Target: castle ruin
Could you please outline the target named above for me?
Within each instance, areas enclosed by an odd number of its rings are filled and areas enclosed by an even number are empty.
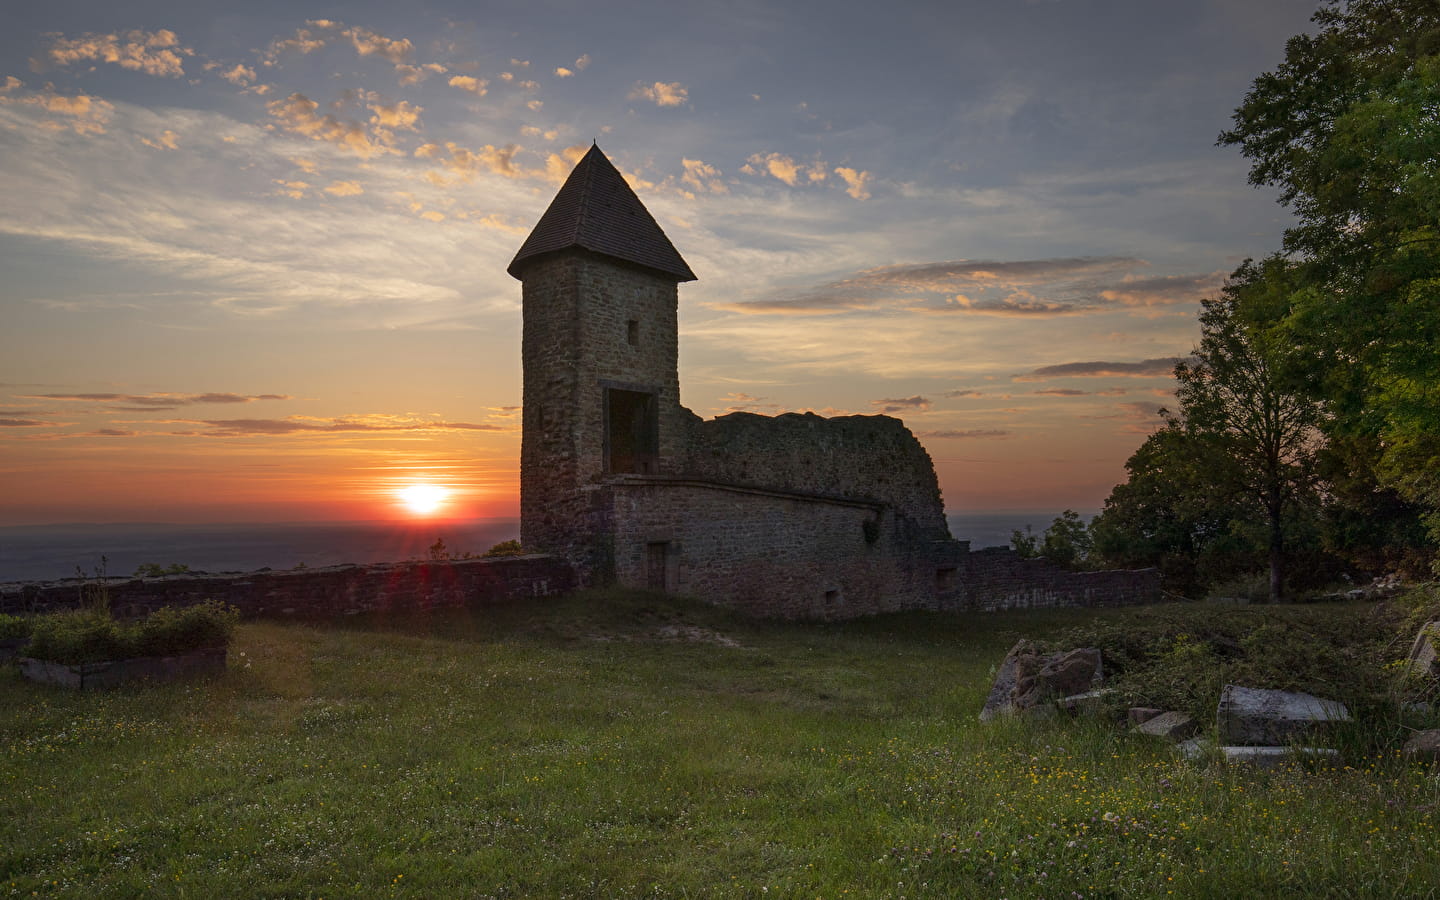
[[[678,370],[678,284],[697,278],[610,160],[594,145],[575,168],[507,269],[523,286],[523,437],[521,459],[521,543],[527,548],[566,559],[582,584],[613,584],[681,593],[760,616],[833,620],[896,610],[1143,602],[1158,595],[1158,578],[1140,573],[1072,573],[987,551],[975,554],[949,534],[935,471],[926,450],[900,420],[883,415],[824,418],[810,413],[770,417],[740,412],[705,421],[680,404]]]

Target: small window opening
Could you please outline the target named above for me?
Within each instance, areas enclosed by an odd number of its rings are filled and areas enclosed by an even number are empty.
[[[835,609],[840,604],[840,591],[833,589],[825,591],[824,598],[826,611]]]
[[[610,473],[651,474],[655,473],[659,449],[657,399],[655,394],[612,388],[606,390],[606,427],[605,442],[607,469]]]
[[[955,589],[957,580],[957,569],[953,567],[945,567],[937,569],[935,579],[935,585],[937,592],[947,592]]]
[[[635,319],[631,319],[627,321],[627,341],[630,346],[638,346],[639,340],[639,321]]]

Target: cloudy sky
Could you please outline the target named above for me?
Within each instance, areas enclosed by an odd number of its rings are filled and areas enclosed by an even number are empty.
[[[1195,344],[1197,306],[1243,258],[1273,251],[1289,218],[1270,193],[1246,185],[1244,160],[1213,143],[1253,78],[1282,59],[1284,39],[1306,28],[1315,0],[986,0],[851,2],[580,3],[566,0],[364,2],[53,2],[9,7],[0,45],[0,524],[88,521],[317,520],[392,516],[397,488],[422,480],[452,488],[451,515],[513,515],[517,511],[520,288],[503,270],[580,153],[595,139],[627,177],[700,278],[680,288],[682,402],[707,418],[734,410],[901,416],[932,453],[950,511],[1098,509],[1170,395],[1169,368]]]

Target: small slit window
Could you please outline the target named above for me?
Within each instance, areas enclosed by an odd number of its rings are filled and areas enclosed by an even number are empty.
[[[631,319],[627,321],[627,343],[631,346],[638,346],[639,340],[639,321],[635,319]]]

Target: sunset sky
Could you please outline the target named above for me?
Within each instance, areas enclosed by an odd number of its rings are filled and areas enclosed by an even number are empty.
[[[581,152],[597,138],[700,278],[680,288],[682,402],[706,418],[730,411],[892,414],[905,420],[934,457],[949,511],[1098,509],[1170,395],[1170,366],[1196,342],[1196,307],[1243,258],[1272,252],[1290,218],[1269,193],[1247,186],[1245,160],[1213,143],[1253,78],[1282,59],[1285,38],[1306,28],[1315,0],[956,0],[952,2],[344,2],[59,2],[7,5],[0,52],[0,523],[339,520],[405,515],[400,490],[421,482],[452,489],[440,513],[468,517],[518,514],[520,285],[503,270]]]

